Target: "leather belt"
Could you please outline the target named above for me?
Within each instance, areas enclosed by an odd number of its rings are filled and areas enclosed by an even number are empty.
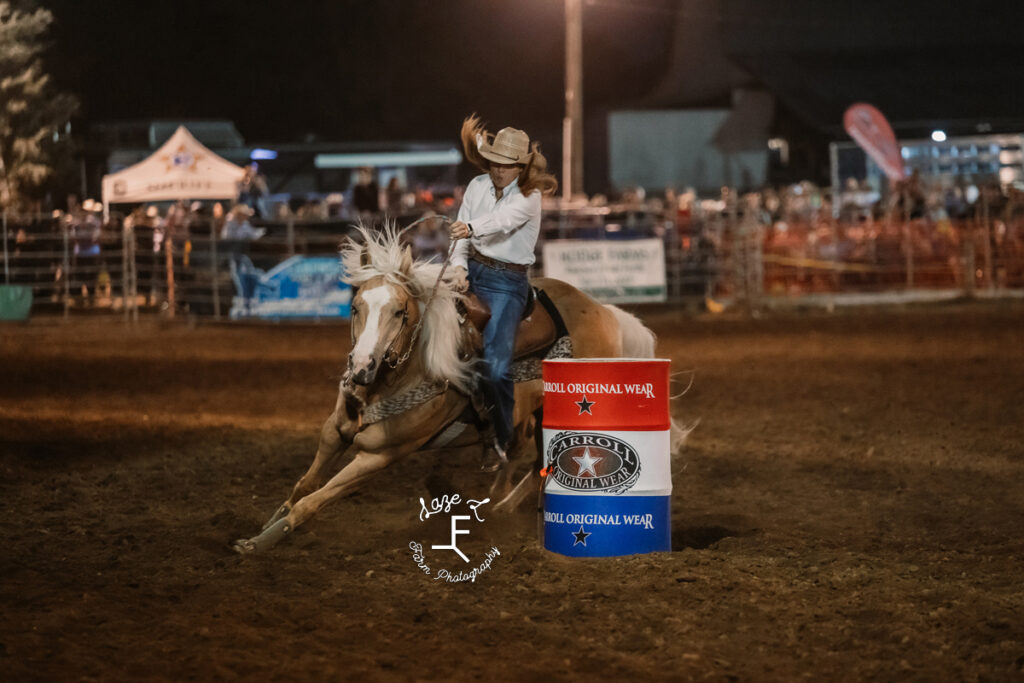
[[[470,254],[470,258],[485,266],[499,270],[505,270],[527,274],[529,270],[529,265],[506,262],[491,258],[481,254],[471,247]]]

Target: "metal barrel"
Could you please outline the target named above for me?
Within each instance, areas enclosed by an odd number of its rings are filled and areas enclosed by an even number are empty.
[[[671,550],[671,489],[669,389],[669,359],[558,359],[543,362],[544,400],[543,438],[545,470],[544,521],[544,545],[547,550],[569,556],[584,557],[616,556]]]

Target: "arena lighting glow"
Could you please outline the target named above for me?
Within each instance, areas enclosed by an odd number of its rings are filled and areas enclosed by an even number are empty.
[[[314,161],[316,168],[324,169],[337,168],[382,167],[442,166],[456,165],[462,162],[461,152],[455,148],[450,148],[446,150],[395,152],[317,154]]]
[[[254,148],[250,154],[250,159],[255,160],[272,160],[277,158],[277,152],[273,150],[258,148]]]
[[[941,142],[946,141],[947,137],[946,133],[942,130],[936,129],[931,134],[931,139],[936,142]]]

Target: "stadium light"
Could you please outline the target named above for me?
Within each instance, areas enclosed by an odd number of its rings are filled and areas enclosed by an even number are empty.
[[[937,129],[931,132],[931,139],[936,142],[941,142],[946,141],[947,137],[946,133],[942,130]]]
[[[277,152],[273,150],[258,148],[251,150],[250,159],[255,160],[272,160],[277,158]]]

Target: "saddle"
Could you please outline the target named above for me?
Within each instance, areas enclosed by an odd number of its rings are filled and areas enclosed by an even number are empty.
[[[530,286],[526,303],[516,335],[515,351],[512,357],[516,360],[544,353],[551,348],[558,339],[568,334],[567,329],[560,314],[547,294],[541,289]],[[480,334],[490,319],[490,311],[486,303],[471,292],[467,292],[464,299],[465,316]],[[541,305],[537,306],[538,300]]]

